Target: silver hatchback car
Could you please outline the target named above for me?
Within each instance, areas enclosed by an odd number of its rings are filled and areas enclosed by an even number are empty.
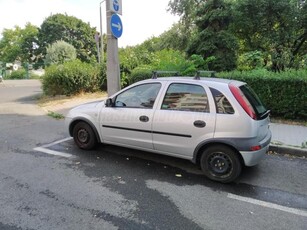
[[[66,118],[66,125],[77,146],[83,149],[92,149],[99,143],[104,143],[142,150],[148,151],[189,160],[200,166],[203,172],[208,178],[225,183],[233,181],[240,175],[242,167],[256,165],[263,157],[268,150],[271,137],[271,133],[269,129],[269,112],[263,105],[257,96],[246,83],[238,81],[214,78],[171,77],[151,79],[138,82],[120,91],[106,100],[82,105],[70,110]]]

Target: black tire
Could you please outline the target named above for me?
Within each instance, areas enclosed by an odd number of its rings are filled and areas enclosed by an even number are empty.
[[[204,173],[208,178],[212,180],[217,181],[224,183],[228,183],[234,181],[240,174],[242,169],[242,165],[238,156],[237,152],[226,146],[220,145],[210,146],[210,147],[206,148],[202,154],[200,162],[201,168]]]
[[[97,145],[97,138],[94,131],[93,130],[90,125],[85,122],[79,122],[74,126],[73,131],[73,137],[75,142],[78,147],[82,149],[89,150],[94,149]]]

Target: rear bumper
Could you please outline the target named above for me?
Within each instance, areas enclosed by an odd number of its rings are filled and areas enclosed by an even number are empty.
[[[268,134],[265,139],[264,139],[259,143],[262,148],[260,150],[256,151],[240,151],[244,161],[244,164],[247,166],[253,166],[259,163],[261,160],[265,155],[269,149],[269,147],[271,139],[271,131],[269,131]]]

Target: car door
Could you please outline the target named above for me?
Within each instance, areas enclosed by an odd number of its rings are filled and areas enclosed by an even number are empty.
[[[209,104],[214,103],[212,97],[208,98],[209,88],[198,84],[171,83],[168,87],[159,108],[156,109],[153,122],[153,139],[154,149],[174,156],[179,155],[184,158],[191,159],[196,146],[203,141],[212,138],[214,134],[216,114],[213,110],[211,113]]]
[[[147,83],[135,86],[124,91],[117,95],[113,100],[113,106],[103,108],[100,115],[100,124],[103,142],[106,142],[118,145],[136,147],[144,149],[153,149],[152,138],[152,125],[154,110],[154,106],[156,99],[161,87],[161,83]]]

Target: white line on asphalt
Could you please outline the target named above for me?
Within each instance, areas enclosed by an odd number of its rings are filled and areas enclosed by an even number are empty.
[[[57,144],[70,140],[72,140],[72,137],[67,137],[69,138],[66,138],[53,142],[52,143],[41,146],[41,147],[45,148],[50,147]]]
[[[68,137],[70,138],[65,138],[51,143],[49,144],[44,145],[40,147],[34,148],[35,151],[37,151],[45,153],[52,155],[60,156],[68,158],[73,156],[72,155],[72,154],[65,153],[53,150],[47,149],[47,148],[60,143],[67,141],[72,139],[72,137]]]
[[[306,211],[293,208],[291,208],[279,205],[272,203],[259,200],[251,198],[240,196],[234,194],[228,193],[227,197],[233,199],[246,202],[257,205],[265,207],[282,211],[302,216],[307,217],[307,213]]]
[[[73,156],[72,155],[72,154],[65,153],[61,152],[48,149],[42,147],[38,147],[33,149],[36,151],[37,151],[45,153],[52,155],[54,155],[68,158]]]

